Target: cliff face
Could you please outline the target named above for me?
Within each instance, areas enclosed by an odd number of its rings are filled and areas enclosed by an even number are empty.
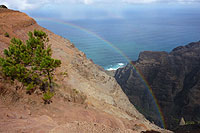
[[[0,107],[4,108],[4,112],[10,112],[11,114],[0,116],[4,120],[8,121],[7,127],[3,128],[0,128],[0,131],[5,131],[10,128],[10,131],[32,131],[36,130],[41,131],[61,132],[63,131],[76,132],[79,130],[85,131],[84,126],[89,127],[88,131],[93,130],[99,132],[105,124],[105,132],[118,131],[118,127],[120,128],[119,132],[136,132],[153,129],[159,131],[165,131],[148,122],[135,108],[129,101],[127,97],[123,92],[121,88],[113,77],[109,76],[90,60],[87,59],[84,53],[80,52],[70,41],[63,38],[40,26],[30,17],[23,13],[6,9],[0,9],[0,54],[2,55],[3,49],[8,47],[11,38],[16,37],[21,39],[24,41],[28,39],[27,32],[36,29],[45,31],[48,35],[51,45],[52,43],[53,57],[62,60],[62,64],[60,68],[57,69],[55,76],[56,82],[58,85],[56,89],[56,94],[51,105],[45,106],[41,106],[42,99],[36,98],[39,96],[32,96],[31,99],[25,95],[23,90],[15,90],[18,83],[11,85],[0,77],[0,92],[2,96],[1,98]],[[3,102],[2,97],[8,101],[13,102],[13,98],[18,97],[15,101],[16,106],[9,105],[9,102]],[[27,124],[22,120],[18,120],[18,118],[23,118],[27,121],[33,122],[33,124]],[[10,127],[17,126],[13,123],[19,123],[21,129],[19,128],[12,129]],[[20,117],[16,116],[11,112],[15,110],[16,114],[20,113]],[[11,37],[5,37],[4,35],[6,31]],[[28,109],[29,113],[23,112],[24,108]],[[11,118],[15,118],[13,122]],[[32,112],[30,117],[30,110]],[[43,124],[46,122],[50,124]],[[75,104],[71,104],[72,101]],[[28,127],[25,130],[24,127]],[[69,128],[73,126],[73,129]],[[34,124],[39,126],[34,126]]]
[[[147,51],[140,53],[138,61],[132,62],[140,72],[145,78],[149,84],[159,104],[164,115],[165,121],[168,128],[172,128],[176,126],[181,118],[182,116],[187,121],[200,121],[200,57],[200,41],[195,43],[191,43],[185,46],[181,46],[174,49],[171,53],[161,52],[155,52]],[[132,103],[149,119],[159,124],[161,123],[159,116],[156,112],[155,102],[152,98],[152,96],[149,92],[145,84],[141,79],[141,78],[136,72],[130,64],[125,67],[117,70],[115,76],[116,79],[121,86],[123,90],[127,95]]]

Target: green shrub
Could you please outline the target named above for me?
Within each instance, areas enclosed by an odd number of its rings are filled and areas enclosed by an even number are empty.
[[[10,37],[10,36],[7,32],[3,35],[6,37]]]
[[[191,125],[196,123],[193,121],[186,121],[186,125]]]
[[[8,8],[4,5],[0,5],[0,8],[4,8],[6,9]]]
[[[48,105],[51,101],[51,99],[54,95],[54,93],[49,91],[45,92],[43,95],[43,99],[45,102],[46,105],[48,102]]]
[[[29,38],[26,42],[26,44],[25,44],[19,39],[13,38],[9,47],[7,47],[9,48],[4,50],[4,58],[0,57],[0,62],[1,70],[3,73],[5,77],[10,77],[12,81],[17,80],[23,84],[26,88],[26,90],[30,92],[35,89],[40,88],[43,92],[45,94],[43,99],[46,100],[50,100],[53,95],[49,95],[49,94],[54,92],[53,85],[53,77],[55,69],[61,65],[61,61],[56,59],[52,59],[52,51],[50,45],[48,44],[49,40],[47,35],[44,31],[34,30],[34,32],[29,32],[28,34]]]
[[[200,121],[186,121],[186,125],[187,125],[200,124]]]

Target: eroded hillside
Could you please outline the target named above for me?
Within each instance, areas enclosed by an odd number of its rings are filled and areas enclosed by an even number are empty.
[[[38,25],[35,20],[23,13],[6,9],[0,9],[0,51],[2,56],[3,49],[8,47],[11,38],[16,37],[21,39],[24,41],[28,39],[27,32],[36,29],[45,31],[48,35],[51,45],[52,43],[53,57],[62,60],[62,64],[60,68],[57,69],[55,77],[57,85],[56,90],[56,95],[53,99],[53,103],[49,105],[44,105],[39,92],[36,92],[30,96],[24,93],[26,92],[20,88],[20,83],[16,82],[11,85],[9,81],[2,78],[0,78],[1,99],[0,104],[1,111],[0,118],[0,132],[10,131],[11,132],[64,132],[138,132],[148,130],[155,130],[165,132],[167,132],[150,123],[141,115],[129,101],[127,97],[122,90],[113,77],[109,76],[90,60],[87,59],[84,53],[80,52],[70,41],[65,39]],[[9,38],[4,35],[7,31]]]

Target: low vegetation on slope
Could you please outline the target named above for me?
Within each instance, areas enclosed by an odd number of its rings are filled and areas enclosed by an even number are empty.
[[[22,83],[22,88],[26,88],[28,94],[30,94],[36,90],[36,89],[40,89],[43,93],[43,98],[45,102],[46,103],[50,103],[50,99],[54,96],[54,91],[53,87],[54,85],[53,81],[53,77],[55,69],[61,65],[61,61],[52,58],[52,52],[51,47],[48,43],[49,41],[48,37],[46,33],[42,31],[34,30],[34,32],[29,32],[28,34],[29,38],[26,42],[25,44],[19,39],[13,38],[10,45],[7,50],[6,48],[4,51],[4,57],[0,57],[0,64],[1,68],[0,68],[5,78],[9,77],[12,81],[17,80]]]
[[[0,8],[4,8],[6,9],[8,8],[4,5],[0,5]]]

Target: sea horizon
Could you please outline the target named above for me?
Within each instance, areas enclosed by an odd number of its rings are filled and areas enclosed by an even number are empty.
[[[101,66],[106,70],[115,70],[126,65],[129,61],[133,61],[137,60],[140,52],[145,51],[163,51],[170,52],[174,47],[185,45],[191,42],[195,42],[200,40],[200,9],[195,7],[191,5],[171,6],[163,6],[162,7],[156,5],[148,7],[144,5],[136,8],[130,8],[124,12],[121,16],[97,18],[81,18],[77,19],[61,18],[55,16],[51,17],[43,16],[45,17],[36,17],[33,13],[31,17],[35,18],[38,24],[65,38],[70,40],[77,48],[85,53],[87,57],[93,60],[97,64]]]

